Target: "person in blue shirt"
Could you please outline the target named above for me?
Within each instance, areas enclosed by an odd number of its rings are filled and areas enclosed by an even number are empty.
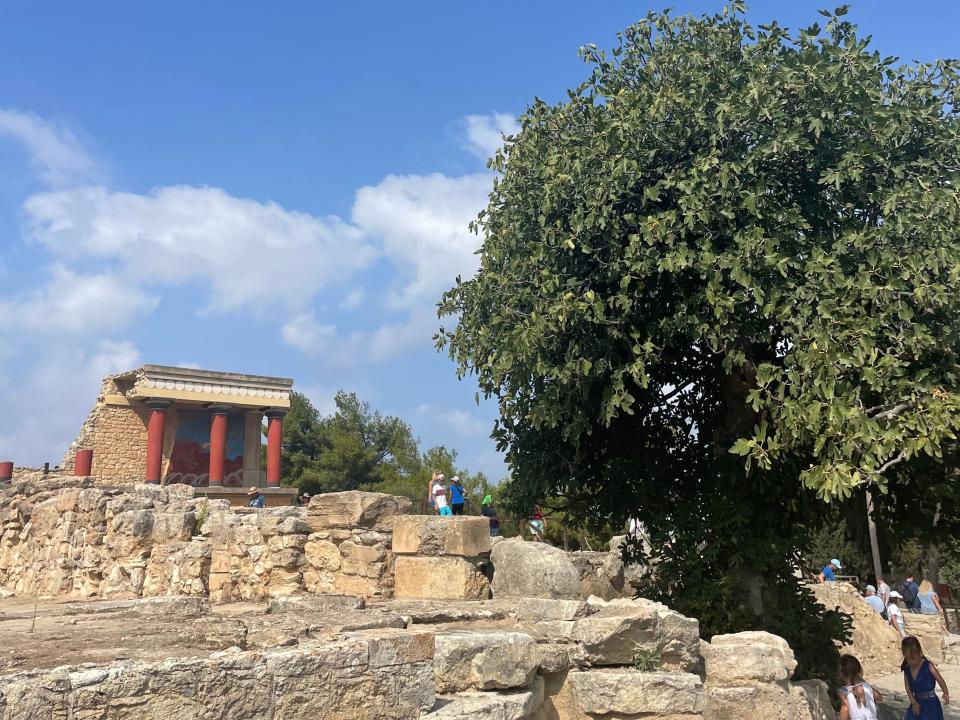
[[[465,491],[458,476],[453,476],[450,487],[452,512],[453,515],[463,515],[464,504],[465,500]]]
[[[252,508],[263,509],[265,506],[265,496],[261,494],[257,487],[251,487],[248,492],[249,501],[248,506]]]
[[[866,593],[864,598],[866,603],[880,615],[885,617],[885,611],[886,609],[881,598],[876,593],[876,589],[871,585],[867,585],[866,589]]]
[[[827,581],[836,581],[836,571],[841,570],[842,566],[838,559],[832,559],[822,570],[818,577],[818,580],[821,584]]]

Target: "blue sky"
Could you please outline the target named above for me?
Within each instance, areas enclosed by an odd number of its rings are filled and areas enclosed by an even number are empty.
[[[462,465],[500,479],[506,471],[488,435],[497,408],[491,403],[475,406],[473,383],[456,381],[453,365],[433,350],[434,303],[457,274],[473,272],[477,242],[465,225],[483,205],[491,179],[482,161],[534,96],[557,101],[586,74],[576,49],[587,42],[609,47],[617,31],[657,6],[638,2],[331,3],[290,2],[274,5],[244,1],[197,3],[7,3],[0,11],[0,396],[0,457],[22,464],[57,463],[92,403],[101,376],[146,362],[288,376],[326,413],[338,388],[355,391],[379,410],[407,419],[423,444],[457,448]],[[913,4],[874,0],[854,4],[850,15],[884,55],[928,59],[959,55],[960,4],[945,0]],[[749,19],[797,27],[818,20],[819,2],[753,2]],[[676,12],[713,12],[723,3],[674,2]]]

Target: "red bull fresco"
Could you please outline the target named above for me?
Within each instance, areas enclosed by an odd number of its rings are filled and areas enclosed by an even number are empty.
[[[196,486],[207,486],[209,479],[211,411],[204,409],[196,410],[180,410],[178,414],[178,424],[168,470],[165,479],[165,483],[181,483]],[[227,428],[224,470],[224,486],[239,487],[243,485],[243,455],[244,425],[245,419],[243,413],[228,413],[227,418]]]

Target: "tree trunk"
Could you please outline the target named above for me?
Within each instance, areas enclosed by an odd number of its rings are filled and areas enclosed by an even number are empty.
[[[866,502],[868,529],[871,548],[875,579],[883,576],[883,573],[879,549],[876,525],[873,518],[873,501],[871,492],[868,488],[865,494],[866,498]]]

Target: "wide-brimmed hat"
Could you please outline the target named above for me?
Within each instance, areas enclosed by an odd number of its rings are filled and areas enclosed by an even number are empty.
[[[258,487],[251,487],[248,491],[248,495],[252,495],[259,494],[259,491],[260,492]]]

